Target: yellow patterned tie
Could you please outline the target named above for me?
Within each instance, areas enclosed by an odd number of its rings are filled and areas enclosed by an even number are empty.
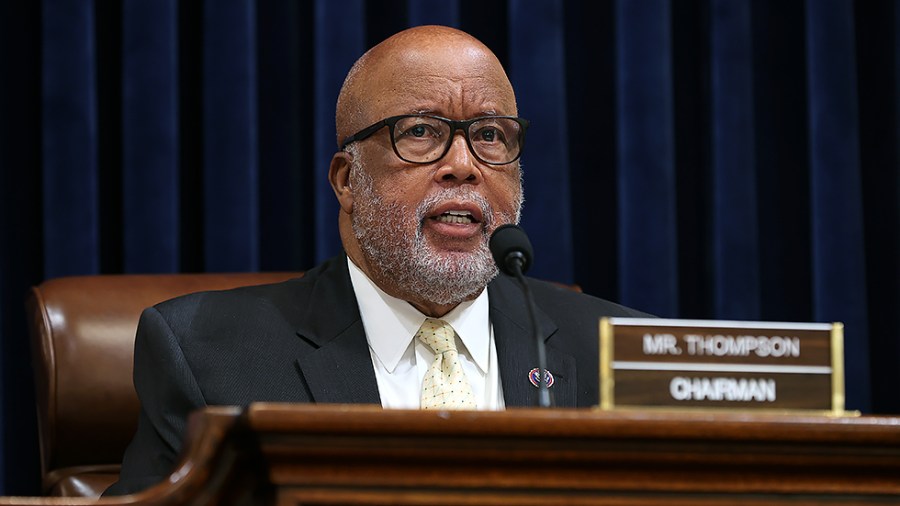
[[[455,331],[447,322],[437,319],[426,319],[420,328],[416,336],[421,341],[432,348],[435,354],[435,358],[425,376],[423,383],[421,395],[421,409],[446,409],[473,410],[477,407],[472,389],[462,368],[455,343]]]

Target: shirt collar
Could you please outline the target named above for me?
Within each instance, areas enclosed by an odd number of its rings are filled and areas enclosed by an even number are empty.
[[[388,371],[392,373],[421,325],[427,317],[407,302],[387,294],[347,257],[351,280],[359,307],[368,342],[374,353]],[[488,292],[485,288],[477,298],[460,304],[441,318],[452,326],[462,341],[470,357],[483,372],[487,371],[489,362],[490,342],[490,330]]]

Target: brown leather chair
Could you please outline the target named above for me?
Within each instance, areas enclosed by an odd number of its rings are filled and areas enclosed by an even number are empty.
[[[136,429],[139,405],[132,383],[133,349],[136,326],[142,310],[164,300],[186,293],[274,282],[303,275],[299,273],[235,273],[215,274],[104,275],[60,278],[45,281],[31,290],[27,303],[35,375],[42,481],[44,494],[60,496],[97,496],[117,479],[123,453]]]

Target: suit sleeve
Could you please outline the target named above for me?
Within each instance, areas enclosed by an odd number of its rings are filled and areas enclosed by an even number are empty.
[[[162,481],[173,471],[180,452],[188,415],[195,410],[205,406],[203,395],[185,357],[176,333],[157,308],[148,308],[141,316],[136,335],[134,357],[134,383],[141,405],[137,431],[125,453],[119,480],[105,492],[104,496],[135,493]]]

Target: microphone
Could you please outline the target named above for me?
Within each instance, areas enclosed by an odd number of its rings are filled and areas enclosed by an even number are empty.
[[[501,271],[511,276],[517,276],[516,272],[523,274],[531,267],[533,252],[532,246],[526,234],[519,226],[512,224],[505,224],[497,228],[490,238],[489,247],[498,266]]]
[[[531,267],[533,256],[533,250],[530,241],[522,228],[513,224],[506,224],[497,228],[493,233],[489,242],[489,247],[493,257],[501,272],[514,277],[518,279],[526,300],[532,331],[532,336],[537,348],[539,376],[538,406],[548,408],[552,406],[547,383],[546,350],[545,344],[539,333],[536,315],[536,305],[523,273]]]

